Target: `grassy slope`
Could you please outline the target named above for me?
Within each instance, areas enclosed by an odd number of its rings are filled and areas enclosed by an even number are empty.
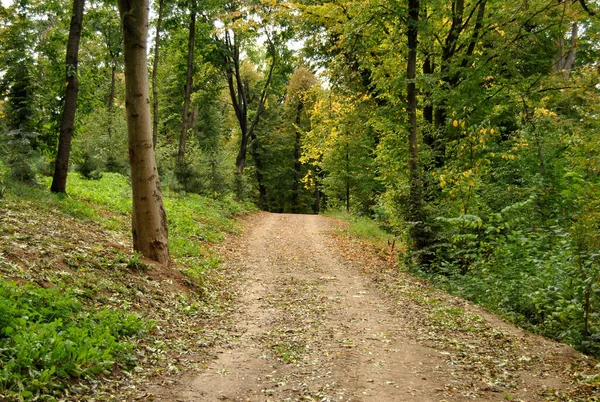
[[[176,264],[170,268],[152,265],[131,251],[129,216],[131,206],[129,185],[126,178],[116,174],[105,174],[100,181],[86,181],[73,173],[69,178],[69,197],[53,195],[44,189],[21,186],[9,187],[0,203],[0,317],[0,400],[69,398],[75,400],[110,400],[112,395],[135,395],[135,382],[157,372],[174,371],[196,364],[199,358],[188,351],[189,345],[206,345],[216,341],[220,334],[202,325],[204,321],[226,311],[228,298],[219,267],[219,258],[210,248],[227,234],[236,232],[235,216],[250,212],[251,208],[229,200],[216,201],[193,195],[166,195],[165,202],[169,223],[171,252]]]

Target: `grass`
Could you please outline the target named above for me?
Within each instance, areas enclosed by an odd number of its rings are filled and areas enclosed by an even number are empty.
[[[74,172],[68,179],[68,196],[52,194],[48,190],[50,178],[41,178],[39,187],[1,181],[4,190],[0,202],[0,380],[0,400],[82,400],[91,394],[100,399],[115,394],[110,388],[120,381],[131,382],[131,375],[174,367],[168,357],[184,350],[203,336],[202,317],[223,313],[226,302],[219,265],[220,257],[211,250],[211,244],[222,241],[225,235],[237,231],[235,217],[253,211],[251,206],[240,204],[229,198],[214,200],[191,194],[165,194],[164,201],[168,217],[171,255],[184,276],[152,277],[153,273],[138,253],[131,252],[130,217],[130,186],[127,177],[106,172],[100,180],[86,180]],[[153,350],[152,359],[145,358],[146,350]],[[112,381],[103,381],[100,376],[108,376]]]
[[[340,210],[332,210],[326,212],[326,216],[337,218],[348,222],[348,235],[359,238],[377,246],[383,247],[395,241],[395,237],[384,230],[374,221],[367,217],[353,215]]]
[[[222,241],[226,233],[236,233],[236,225],[233,219],[237,216],[247,214],[255,209],[252,205],[238,203],[231,197],[215,200],[194,194],[172,193],[166,190],[163,201],[167,215],[169,230],[169,245],[172,256],[184,262],[190,262],[189,258],[204,257],[207,251],[206,244]],[[26,188],[26,196],[40,196],[50,207],[57,207],[72,216],[92,220],[101,224],[110,229],[123,226],[131,214],[131,186],[127,178],[117,173],[103,173],[102,178],[98,180],[87,180],[77,173],[71,173],[68,182],[68,196],[54,195],[32,188]],[[40,180],[43,187],[49,187],[51,178],[44,178]]]

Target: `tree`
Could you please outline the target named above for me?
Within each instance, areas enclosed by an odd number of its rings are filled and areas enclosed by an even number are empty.
[[[153,148],[148,79],[147,54],[148,21],[149,7],[148,0],[119,0],[118,4],[123,28],[126,92],[126,102],[132,189],[133,197],[132,228],[134,248],[145,256],[164,264],[169,264],[168,233],[166,215],[163,205],[161,187]]]
[[[66,91],[63,111],[60,128],[59,145],[55,165],[53,181],[51,187],[51,192],[65,193],[71,147],[71,143],[73,136],[75,116],[77,107],[77,98],[79,89],[78,74],[78,60],[79,46],[81,35],[85,0],[73,0],[73,16],[72,14],[66,57]]]
[[[196,19],[197,13],[195,0],[191,2],[189,29],[187,60],[187,67],[185,89],[183,113],[182,114],[182,123],[178,151],[178,163],[184,163],[186,140],[187,135],[191,125],[192,117],[190,111],[190,104],[193,84],[194,62],[194,53],[196,30]]]
[[[159,60],[160,39],[162,24],[164,13],[164,0],[159,0],[158,9],[158,17],[156,27],[153,61],[152,76],[153,111],[153,146],[156,147],[158,136],[159,112],[159,104],[157,83],[157,79]]]
[[[264,107],[276,62],[275,48],[273,42],[268,38],[268,48],[271,59],[266,78],[259,96],[253,119],[249,117],[249,108],[252,100],[249,93],[250,89],[248,82],[243,80],[242,73],[242,64],[240,43],[240,39],[236,37],[235,31],[229,29],[225,31],[222,43],[222,49],[223,64],[228,85],[230,98],[240,127],[241,135],[241,139],[239,151],[236,160],[236,166],[241,175],[246,164],[246,157],[249,141],[255,137],[255,130],[259,122]]]
[[[328,201],[328,206],[335,208],[344,208],[349,212],[369,214],[377,196],[380,192],[379,185],[375,179],[374,152],[376,140],[373,130],[364,124],[364,117],[373,112],[373,101],[367,98],[357,96],[349,91],[323,89],[318,92],[314,106],[311,111],[310,124],[311,128],[304,137],[301,161],[310,168],[303,180],[317,191],[322,190]]]
[[[306,117],[309,111],[312,107],[310,96],[312,87],[316,84],[316,77],[306,67],[302,66],[295,70],[290,79],[286,96],[285,107],[294,134],[293,159],[293,166],[292,197],[291,204],[293,213],[300,212],[299,200],[302,174],[301,152],[302,138],[302,133],[310,130],[310,119]]]
[[[407,85],[407,109],[409,129],[408,141],[409,149],[409,161],[408,166],[410,181],[409,212],[407,221],[411,223],[411,237],[413,250],[420,254],[420,263],[430,263],[424,252],[429,243],[425,227],[425,216],[423,206],[423,184],[420,168],[418,148],[417,97],[416,80],[417,58],[420,5],[419,0],[409,0],[408,8],[407,33],[408,50],[406,79]]]

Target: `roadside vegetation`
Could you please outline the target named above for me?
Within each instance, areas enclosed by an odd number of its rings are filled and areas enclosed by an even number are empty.
[[[600,317],[597,312],[599,292],[597,255],[583,240],[596,237],[594,232],[586,232],[580,227],[594,217],[590,215],[576,219],[569,232],[557,226],[543,234],[538,231],[531,233],[523,228],[524,218],[515,211],[506,210],[504,221],[493,227],[479,227],[484,224],[476,219],[466,220],[454,224],[473,229],[473,236],[454,234],[454,244],[448,245],[455,258],[470,259],[468,265],[461,267],[455,259],[440,260],[436,270],[415,268],[410,262],[404,245],[395,243],[395,239],[384,230],[382,222],[339,212],[330,212],[329,215],[345,220],[348,224],[340,231],[339,235],[354,237],[375,245],[385,257],[395,259],[398,270],[415,275],[456,296],[472,301],[512,323],[528,330],[566,343],[583,352],[596,357],[600,356]],[[476,240],[494,231],[494,236],[487,237],[487,244]],[[527,208],[528,202],[518,208]]]
[[[100,180],[87,180],[74,173],[69,176],[69,196],[51,194],[45,189],[49,183],[46,178],[39,179],[40,185],[29,185],[7,181],[2,183],[3,195],[0,201],[0,273],[3,279],[0,285],[0,400],[54,400],[60,398],[79,400],[93,392],[97,398],[109,399],[121,380],[129,380],[133,373],[139,378],[166,370],[176,371],[194,364],[193,360],[176,362],[169,357],[191,347],[215,342],[209,328],[202,328],[203,319],[225,313],[229,298],[224,276],[219,269],[220,257],[212,248],[226,236],[239,230],[234,218],[252,211],[253,207],[226,198],[214,200],[192,194],[172,193],[164,197],[171,230],[169,240],[175,264],[170,268],[158,265],[131,250],[128,229],[131,204],[128,179],[116,173],[105,173]],[[120,397],[136,390],[132,384],[118,392]],[[200,346],[193,354],[203,353]]]

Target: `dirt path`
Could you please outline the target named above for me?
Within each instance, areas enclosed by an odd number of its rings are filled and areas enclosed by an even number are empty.
[[[239,301],[237,309],[227,324],[231,333],[212,353],[218,357],[207,362],[202,371],[185,373],[170,384],[150,387],[146,395],[166,401],[381,401],[508,400],[540,401],[558,395],[555,390],[568,389],[571,378],[566,365],[591,363],[569,348],[525,333],[464,302],[430,289],[408,277],[386,277],[375,255],[369,255],[370,263],[351,245],[342,246],[324,232],[331,229],[332,221],[320,216],[260,214],[251,223],[250,230],[231,246],[225,269],[239,273]],[[564,366],[556,367],[557,360]]]

